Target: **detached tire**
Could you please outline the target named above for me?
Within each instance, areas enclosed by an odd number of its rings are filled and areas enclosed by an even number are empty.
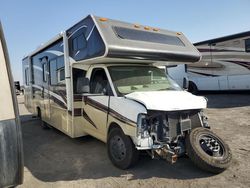
[[[125,135],[121,129],[119,128],[113,128],[110,132],[108,136],[107,145],[108,155],[112,163],[117,167],[121,169],[126,169],[134,165],[138,160],[139,156],[139,152],[135,147],[130,137]]]
[[[229,167],[231,163],[232,155],[231,151],[228,145],[218,136],[214,133],[212,132],[208,129],[201,127],[192,130],[188,136],[187,134],[186,141],[186,147],[187,153],[189,157],[197,166],[206,171],[212,172],[217,174],[222,172]]]

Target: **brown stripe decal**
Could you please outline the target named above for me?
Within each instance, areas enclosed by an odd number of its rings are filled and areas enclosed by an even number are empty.
[[[242,50],[234,50],[220,49],[213,49],[205,48],[207,49],[202,48],[198,48],[198,51],[201,52],[246,52]]]
[[[108,107],[94,100],[89,98],[90,97],[87,97],[86,102],[87,104],[97,109],[107,113],[108,111]]]
[[[116,119],[124,123],[128,124],[132,126],[135,126],[132,124],[136,124],[137,123],[123,116],[112,109],[110,109],[109,114]]]
[[[82,101],[82,94],[74,94],[74,102],[81,101]]]
[[[94,108],[104,112],[104,113],[108,113],[114,118],[120,121],[129,125],[134,126],[135,122],[125,117],[114,110],[112,109],[110,109],[106,106],[86,96],[85,103],[93,107]],[[92,125],[96,128],[98,128],[97,127],[88,115],[83,108],[75,108],[74,111],[74,116],[77,117],[82,116]],[[50,95],[50,99],[52,100],[61,107],[65,109],[67,109],[67,106],[61,101],[52,95]],[[63,90],[59,90],[55,91],[55,89],[53,92],[58,95],[62,97],[65,102],[67,101],[66,96],[66,92]],[[82,101],[82,95],[80,94],[75,94],[74,97],[74,101]],[[32,88],[36,90],[38,91],[42,91],[41,90],[34,87]],[[72,115],[72,111],[68,111],[69,114]]]
[[[62,101],[58,99],[54,96],[53,95],[48,93],[48,91],[43,91],[42,86],[38,86],[42,88],[38,88],[33,85],[32,87],[34,94],[34,95],[38,95],[42,98],[44,98],[44,95],[47,96],[49,95],[49,99],[53,101],[62,108],[65,109],[67,109],[67,107]],[[60,90],[56,91],[56,90],[53,91],[49,91],[63,98],[61,99],[66,103],[67,103],[66,96],[66,91]],[[46,87],[45,89],[47,90]]]
[[[85,111],[86,110],[82,109],[82,116],[92,125],[97,129],[96,125],[95,124],[88,115]]]
[[[66,91],[62,90],[52,90],[52,92],[62,97],[65,102],[67,101],[66,95]]]
[[[94,100],[87,97],[86,101],[85,101],[86,103],[94,108],[104,112],[104,113],[108,113],[114,118],[124,123],[128,124],[132,126],[135,126],[133,125],[137,123],[125,117],[112,109],[110,109],[106,106]],[[94,123],[89,117],[84,110],[84,109],[83,109],[78,108],[74,109],[74,116],[79,116],[81,112],[81,110],[83,110],[83,114],[81,115],[94,126],[97,127],[94,124]]]
[[[225,61],[224,59],[224,62],[228,62],[232,63],[237,64],[246,68],[250,70],[250,62],[238,61]]]
[[[52,100],[58,105],[62,108],[67,109],[67,106],[62,102],[56,98],[54,96],[50,95],[50,99]]]
[[[81,116],[82,112],[81,113],[82,109],[80,108],[75,108],[74,111],[74,116]]]
[[[89,98],[87,98],[87,104],[88,104],[102,111],[108,113],[108,111],[110,115],[116,119],[124,123],[131,124],[129,125],[133,124],[135,124],[137,123],[125,117],[114,110],[110,108],[109,108],[102,104]]]
[[[205,76],[215,77],[219,77],[221,75],[217,75],[204,73],[193,71],[188,70],[187,73],[193,73]]]

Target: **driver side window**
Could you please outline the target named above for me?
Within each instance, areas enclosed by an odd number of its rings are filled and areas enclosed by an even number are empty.
[[[99,68],[95,68],[94,70],[93,68],[92,75],[90,81],[90,93],[95,94],[112,95],[113,95],[112,90],[111,92],[110,84],[109,84],[107,76],[104,70],[105,69]]]

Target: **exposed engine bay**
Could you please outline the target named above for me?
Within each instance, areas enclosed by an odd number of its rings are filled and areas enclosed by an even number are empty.
[[[154,111],[148,111],[148,114],[140,114],[138,118],[137,136],[141,142],[140,141],[141,145],[137,149],[151,149],[150,155],[153,159],[156,155],[161,157],[172,163],[176,161],[178,156],[185,154],[185,136],[188,132],[197,127],[204,127],[208,128],[207,119],[200,110],[187,110],[185,111],[174,111],[170,112]],[[146,146],[148,143],[148,148]]]

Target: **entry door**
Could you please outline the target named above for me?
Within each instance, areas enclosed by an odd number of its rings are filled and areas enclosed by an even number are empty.
[[[82,115],[86,123],[86,127],[84,128],[87,128],[89,133],[99,138],[100,138],[105,134],[102,134],[106,132],[107,118],[109,107],[108,108],[109,99],[109,95],[113,95],[109,88],[110,88],[110,85],[108,81],[107,76],[104,69],[102,68],[94,68],[92,71],[90,81],[90,91],[91,95],[83,97],[83,102]]]
[[[25,76],[24,80],[25,79],[24,81],[25,89],[24,97],[25,105],[29,111],[32,111],[32,102],[33,96],[32,87],[30,81],[30,68],[26,67],[24,71]]]
[[[49,84],[49,65],[47,59],[48,58],[43,58],[46,59],[42,61],[43,77],[43,99],[44,109],[45,119],[50,119],[50,95],[49,91],[50,93]]]

